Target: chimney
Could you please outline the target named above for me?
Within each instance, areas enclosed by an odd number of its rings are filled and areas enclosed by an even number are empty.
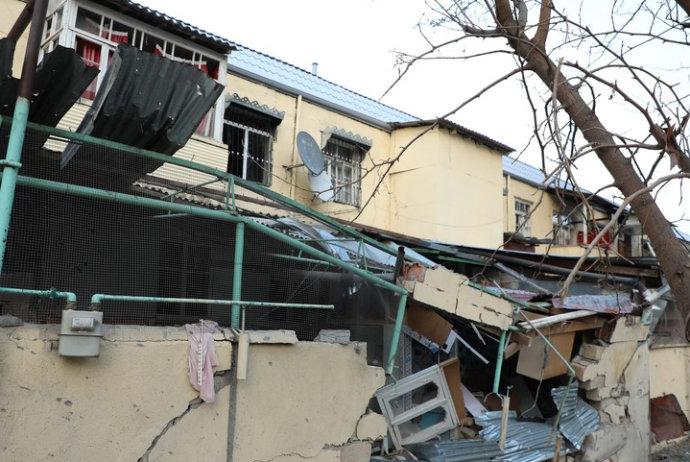
[[[313,62],[312,65],[312,73],[313,75],[317,75],[318,66],[318,62]]]

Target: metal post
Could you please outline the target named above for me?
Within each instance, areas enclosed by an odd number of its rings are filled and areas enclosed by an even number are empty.
[[[48,0],[36,0],[27,45],[13,118],[6,156],[0,163],[2,167],[2,182],[0,186],[0,276],[2,272],[2,266],[4,259],[13,203],[19,171],[22,151],[29,112],[35,74],[45,18],[47,12]]]
[[[232,299],[236,301],[241,299],[242,293],[241,287],[242,285],[242,277],[243,259],[244,241],[245,227],[244,223],[237,223],[236,227],[235,246],[234,264],[233,271],[233,284]],[[240,329],[240,306],[234,304],[232,308],[231,327],[235,329]]]
[[[400,297],[393,336],[390,347],[389,355],[386,367],[386,373],[391,376],[395,362],[400,336],[402,329],[402,325],[406,306],[407,298],[407,294],[402,294]]]
[[[496,362],[494,381],[492,393],[499,394],[499,386],[502,367],[504,351],[507,332],[506,330],[503,330],[500,337]]]

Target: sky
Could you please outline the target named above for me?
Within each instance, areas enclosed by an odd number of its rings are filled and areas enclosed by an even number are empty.
[[[318,76],[351,90],[424,119],[446,116],[460,104],[490,84],[496,78],[513,68],[510,57],[486,57],[467,61],[455,59],[427,61],[417,64],[387,93],[398,77],[397,52],[416,54],[426,50],[428,46],[417,25],[428,18],[429,9],[423,0],[262,0],[244,1],[198,0],[191,2],[163,0],[134,0],[142,4],[215,34],[308,71],[312,71],[312,63],[318,63]],[[483,95],[447,118],[515,149],[521,160],[539,167],[539,156],[535,148],[525,149],[532,135],[531,118],[527,111],[523,90],[516,81],[510,81]],[[667,188],[659,193],[658,200],[668,219],[690,218],[690,208],[679,203],[681,195],[680,190]],[[611,182],[608,175],[594,158],[581,167],[579,183],[582,187],[594,191]],[[436,39],[443,38],[444,29],[423,27],[422,31]],[[690,221],[679,222],[679,228],[690,235]],[[686,196],[690,196],[689,181],[683,188]],[[603,191],[603,195],[614,197],[615,191]],[[474,44],[481,53],[485,44]],[[485,45],[495,47],[496,42]]]

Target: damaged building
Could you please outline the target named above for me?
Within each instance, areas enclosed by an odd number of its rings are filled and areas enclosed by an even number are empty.
[[[248,462],[425,460],[429,462],[575,460],[629,462],[648,460],[652,447],[684,437],[689,410],[685,321],[678,314],[664,279],[633,215],[615,218],[616,204],[595,196],[587,210],[566,182],[546,183],[539,171],[511,157],[511,147],[447,120],[423,120],[357,94],[306,71],[127,0],[0,1],[6,14],[0,21],[0,152],[3,156],[3,182],[16,175],[0,276],[0,459],[8,461],[76,460],[139,461],[222,460]],[[40,49],[25,116],[15,109],[24,89],[20,71],[37,41]],[[577,260],[602,227],[615,220],[610,233],[578,269]],[[380,185],[376,166],[396,160]],[[577,271],[565,296],[559,295],[569,273]]]

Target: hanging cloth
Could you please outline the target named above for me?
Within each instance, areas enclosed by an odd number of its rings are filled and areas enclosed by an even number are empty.
[[[213,368],[219,365],[213,337],[213,333],[218,325],[216,322],[208,320],[201,320],[196,324],[186,324],[185,326],[188,336],[189,351],[188,354],[188,374],[192,387],[199,392],[200,398],[205,402],[210,403],[214,401],[215,395],[213,372]]]

